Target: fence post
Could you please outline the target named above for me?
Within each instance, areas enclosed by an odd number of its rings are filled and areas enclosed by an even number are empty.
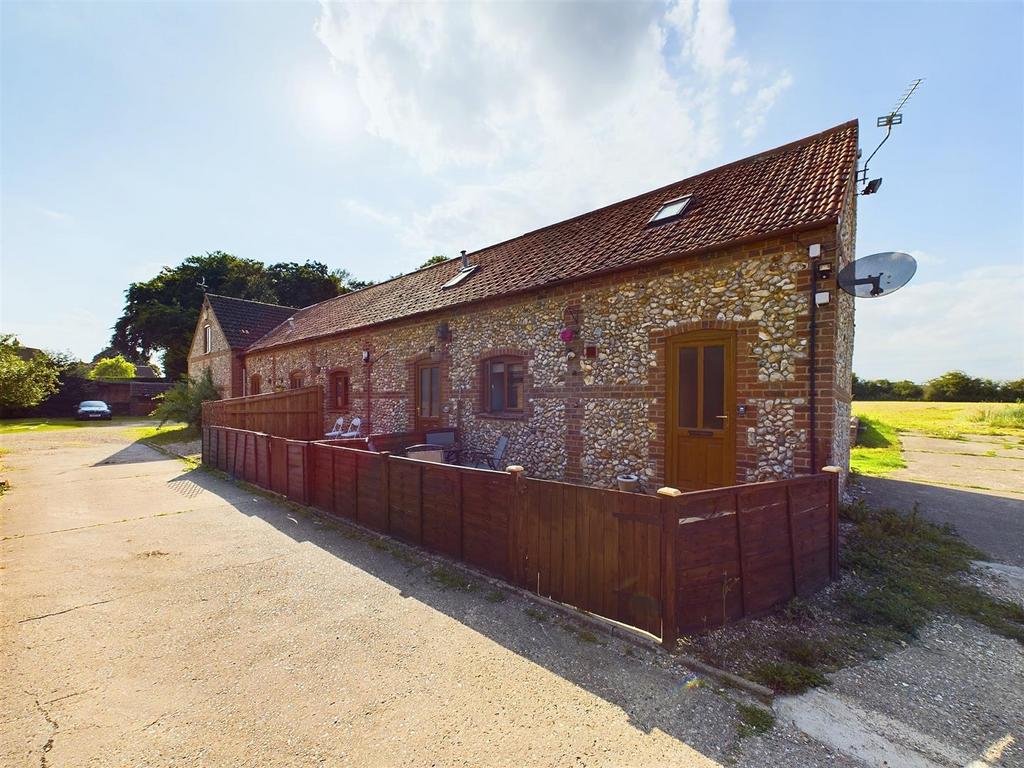
[[[675,499],[683,494],[680,490],[669,487],[662,487],[656,492],[660,499],[661,529],[661,592],[662,644],[668,650],[674,649],[678,639],[678,623],[676,613],[677,598],[676,593],[676,537],[679,525],[677,519],[678,511]]]
[[[822,468],[822,472],[829,473],[829,519],[830,523],[829,530],[830,540],[829,544],[830,562],[830,580],[838,579],[839,573],[838,537],[839,481],[841,470],[838,466],[829,465]]]
[[[507,537],[507,554],[510,573],[510,581],[514,584],[521,585],[521,559],[519,555],[519,530],[521,495],[520,479],[525,469],[519,465],[508,465],[506,471],[512,476],[512,497],[509,511]]]
[[[384,507],[384,531],[390,533],[391,529],[390,508],[390,480],[389,476],[390,470],[389,463],[390,451],[381,451],[379,455],[382,457],[382,468],[383,490],[382,496]]]

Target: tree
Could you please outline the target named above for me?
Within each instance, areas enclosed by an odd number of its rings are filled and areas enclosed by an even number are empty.
[[[161,419],[160,426],[169,421],[178,421],[187,423],[191,428],[201,425],[202,402],[219,399],[219,394],[213,382],[210,369],[206,367],[199,378],[185,378],[168,391],[156,396],[158,403],[157,407],[150,415]]]
[[[57,390],[59,371],[53,360],[42,351],[25,349],[13,335],[3,333],[0,337],[0,408],[11,409],[31,408],[43,401]]]
[[[312,261],[301,264],[290,262],[266,266],[261,262],[218,251],[187,258],[177,267],[165,267],[151,280],[131,284],[125,293],[125,305],[121,316],[116,322],[112,339],[112,347],[131,361],[142,362],[150,359],[154,352],[162,352],[165,376],[178,379],[186,370],[189,347],[206,291],[231,297],[301,307],[367,285],[354,279],[344,270],[329,271],[325,265]]]
[[[442,254],[437,255],[433,256],[420,265],[418,269],[421,269],[442,263],[446,262],[450,259],[448,257]]]
[[[961,371],[950,371],[928,381],[925,386],[924,399],[931,401],[974,402],[990,400],[995,400],[998,389],[996,384],[991,380],[972,377]]]
[[[122,355],[119,354],[113,357],[105,357],[96,362],[87,375],[88,379],[125,379],[134,378],[135,374],[135,365]]]
[[[292,262],[274,264],[267,268],[267,275],[277,303],[286,306],[300,308],[321,302],[351,290],[341,274],[329,271],[327,265],[314,261],[308,261],[303,264]]]

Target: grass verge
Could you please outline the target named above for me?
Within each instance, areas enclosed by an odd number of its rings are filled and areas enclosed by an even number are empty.
[[[157,445],[165,445],[193,441],[201,438],[199,428],[177,423],[140,427],[133,430],[137,440],[143,441]]]
[[[859,474],[875,476],[883,476],[897,469],[906,468],[906,463],[902,456],[900,439],[895,428],[876,417],[860,416],[861,422],[864,426],[864,431],[858,436],[858,444],[851,449],[850,470]]]
[[[109,421],[86,420],[82,421],[72,418],[49,418],[41,417],[0,420],[0,434],[22,434],[89,427],[93,428],[102,427],[119,426],[126,422],[139,421],[140,417],[115,416]]]
[[[826,674],[909,644],[929,621],[940,615],[976,621],[998,634],[1024,644],[1024,609],[1013,603],[996,599],[964,579],[972,561],[986,556],[960,538],[951,527],[932,524],[915,513],[905,514],[889,509],[877,510],[860,503],[843,509],[842,526],[846,539],[841,551],[841,579],[811,600],[796,599],[773,616],[743,622],[688,639],[690,651],[707,662],[756,681],[780,693],[793,694],[829,683]]]

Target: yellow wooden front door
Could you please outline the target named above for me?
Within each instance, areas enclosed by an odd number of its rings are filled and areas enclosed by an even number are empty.
[[[666,352],[667,375],[666,409],[666,483],[681,490],[695,490],[735,485],[735,430],[733,420],[735,409],[735,336],[732,332],[712,331],[697,331],[669,339]]]

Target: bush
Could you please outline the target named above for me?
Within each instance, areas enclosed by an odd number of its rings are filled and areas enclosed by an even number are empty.
[[[202,402],[219,399],[219,394],[213,383],[210,369],[208,367],[198,379],[185,378],[171,389],[155,398],[159,400],[159,404],[150,416],[159,417],[161,426],[168,421],[178,421],[187,423],[191,427],[201,426]]]

